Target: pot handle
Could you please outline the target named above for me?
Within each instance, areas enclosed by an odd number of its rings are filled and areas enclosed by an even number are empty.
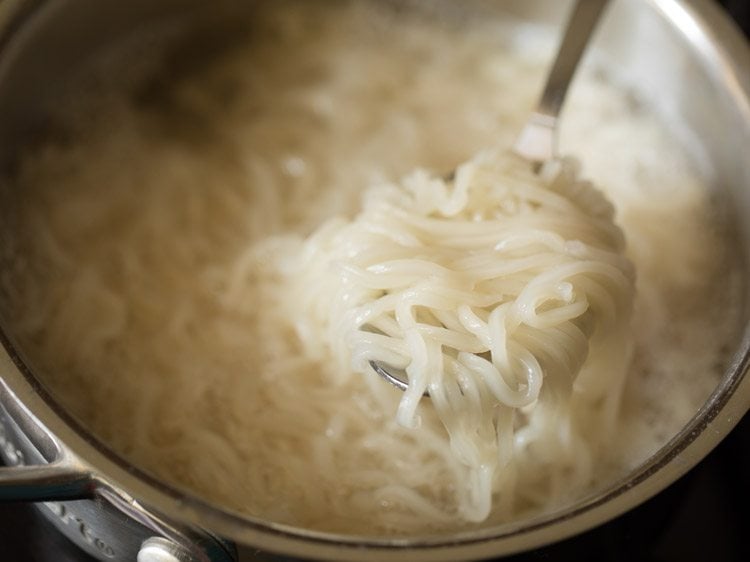
[[[0,501],[59,501],[91,498],[95,487],[92,474],[66,450],[41,424],[30,412],[17,401],[5,384],[0,379],[0,463],[8,466],[0,466]]]
[[[9,501],[29,501],[33,502],[64,501],[90,498],[92,486],[90,476],[57,462],[46,465],[7,467],[0,467],[0,502]]]

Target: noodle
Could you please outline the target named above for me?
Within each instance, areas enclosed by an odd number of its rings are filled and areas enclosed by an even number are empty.
[[[425,390],[448,434],[452,455],[470,470],[458,512],[469,521],[482,521],[490,514],[493,494],[513,495],[512,486],[502,474],[530,464],[543,443],[545,454],[557,459],[548,477],[564,487],[574,487],[591,478],[578,459],[596,456],[589,450],[609,436],[629,362],[628,321],[633,292],[630,265],[622,255],[622,234],[612,222],[613,210],[589,184],[576,179],[577,170],[571,161],[548,162],[536,178],[528,163],[513,155],[489,152],[460,167],[452,183],[417,172],[399,186],[375,187],[366,193],[364,210],[351,222],[333,219],[307,240],[298,257],[288,258],[288,317],[297,319],[297,331],[309,348],[330,348],[330,361],[366,374],[373,359],[407,372],[410,384],[399,404],[397,419],[404,427],[419,427],[418,407]],[[598,379],[596,384],[573,384],[589,353],[589,337],[593,334],[591,355],[596,356],[603,347],[614,367],[581,377]],[[596,440],[582,435],[585,427],[602,429]],[[577,452],[568,462],[560,462],[572,448]],[[408,502],[414,513],[422,497]]]

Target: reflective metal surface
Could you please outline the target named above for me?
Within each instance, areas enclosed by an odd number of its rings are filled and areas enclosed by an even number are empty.
[[[88,467],[73,456],[18,402],[12,396],[0,380],[0,460],[5,466],[0,466],[0,497],[4,500],[43,501],[37,505],[41,515],[85,552],[96,559],[117,562],[129,562],[135,560],[149,539],[152,544],[170,545],[171,551],[183,553],[177,562],[232,562],[236,557],[234,547],[204,533],[170,524],[140,506],[138,502],[114,490],[92,472]]]
[[[559,117],[570,85],[589,42],[607,4],[607,0],[583,0],[575,4],[569,20],[538,104],[526,123],[514,145],[513,150],[528,161],[538,163],[552,159],[557,153],[557,132]]]

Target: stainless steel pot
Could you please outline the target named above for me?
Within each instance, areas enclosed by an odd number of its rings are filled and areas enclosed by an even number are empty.
[[[0,324],[0,454],[8,467],[0,469],[0,499],[38,501],[49,519],[87,551],[102,560],[174,560],[229,561],[238,557],[235,547],[218,536],[270,552],[332,560],[444,560],[475,559],[512,553],[560,540],[611,519],[658,493],[701,460],[735,425],[750,407],[750,377],[746,376],[750,354],[750,332],[736,343],[733,359],[715,392],[679,434],[624,480],[559,512],[518,523],[452,535],[397,539],[340,536],[284,526],[227,512],[172,488],[139,471],[95,439],[49,396],[20,358]],[[750,214],[750,49],[736,29],[710,1],[621,0],[612,7],[597,38],[598,49],[662,104],[662,109],[678,115],[701,138],[729,205],[739,241],[737,260],[750,264],[750,224],[742,218]],[[141,22],[167,17],[202,5],[198,0],[130,0],[0,0],[0,171],[11,162],[16,150],[44,126],[42,107],[53,98],[86,54],[124,35]],[[484,3],[526,18],[553,23],[560,22],[567,5],[547,0],[500,1]],[[750,286],[745,291],[743,318],[748,327]]]

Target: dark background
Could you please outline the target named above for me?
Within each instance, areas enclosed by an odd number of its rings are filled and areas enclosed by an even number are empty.
[[[509,562],[552,562],[572,560],[579,562],[694,562],[710,560],[720,562],[745,562],[750,560],[750,510],[746,498],[750,498],[750,416],[745,416],[735,430],[701,463],[688,474],[656,497],[617,519],[577,537],[539,550],[505,559]],[[94,560],[82,554],[63,537],[49,527],[28,504],[0,504],[0,562],[89,562]],[[750,37],[750,0],[724,0],[719,2],[741,26],[746,37]]]
[[[718,3],[724,6],[724,7],[744,31],[746,37],[750,37],[750,0],[723,0]]]

